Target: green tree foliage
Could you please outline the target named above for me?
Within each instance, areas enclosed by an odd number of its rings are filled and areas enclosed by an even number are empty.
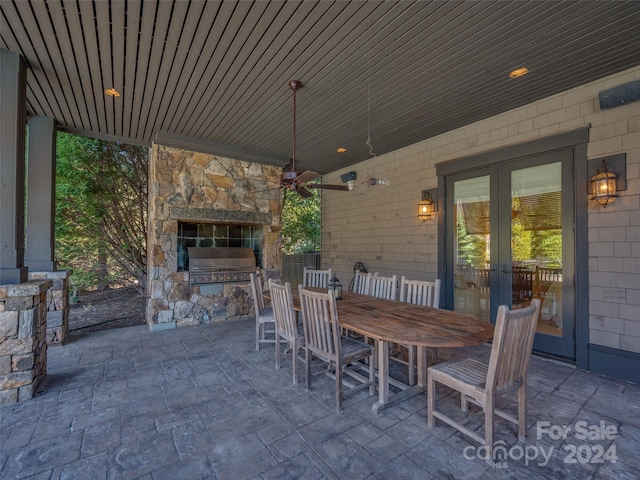
[[[57,139],[56,198],[56,257],[61,267],[74,269],[72,279],[78,289],[88,289],[93,286],[104,289],[115,284],[130,284],[135,279],[140,292],[144,291],[146,283],[147,193],[148,153],[147,148],[59,133]]]
[[[283,189],[284,201],[282,212],[282,229],[283,253],[287,255],[319,251],[321,238],[321,211],[320,209],[321,197],[319,189],[309,189],[313,196],[305,199],[295,192],[286,188]]]

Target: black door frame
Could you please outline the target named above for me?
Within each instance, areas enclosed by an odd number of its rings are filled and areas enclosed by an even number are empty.
[[[440,205],[446,205],[446,175],[484,168],[493,164],[562,149],[572,148],[573,154],[574,175],[575,266],[575,309],[576,325],[575,329],[576,341],[576,364],[578,368],[588,369],[589,316],[588,303],[588,224],[587,219],[588,197],[585,186],[588,182],[587,169],[587,146],[590,128],[586,127],[576,130],[531,141],[456,159],[436,164],[436,172],[438,179],[438,201]],[[443,214],[438,216],[438,276],[445,285],[454,271],[447,272],[446,257],[447,253],[446,238],[447,210],[443,207]],[[447,303],[443,291],[441,301],[445,308],[452,308]]]

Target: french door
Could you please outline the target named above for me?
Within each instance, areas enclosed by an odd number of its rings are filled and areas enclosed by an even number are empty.
[[[446,224],[447,304],[457,311],[469,313],[494,323],[499,304],[505,304],[513,309],[525,307],[535,298],[541,299],[541,308],[534,345],[535,350],[571,359],[575,359],[575,312],[574,263],[575,253],[574,220],[573,154],[570,148],[547,153],[495,163],[487,167],[446,176]]]

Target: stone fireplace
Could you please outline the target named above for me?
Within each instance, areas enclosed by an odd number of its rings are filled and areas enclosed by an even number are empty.
[[[154,144],[151,148],[149,162],[149,208],[148,257],[149,298],[147,306],[147,322],[152,330],[177,327],[230,319],[238,319],[254,315],[250,284],[246,282],[215,283],[204,285],[190,285],[190,275],[183,257],[185,242],[192,242],[189,246],[215,247],[219,245],[232,246],[249,246],[256,252],[257,266],[266,282],[267,278],[279,277],[281,269],[280,238],[281,205],[279,185],[281,168],[269,165],[258,164]],[[230,232],[230,239],[224,240],[221,232]]]

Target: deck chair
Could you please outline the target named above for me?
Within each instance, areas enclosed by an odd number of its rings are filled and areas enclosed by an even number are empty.
[[[307,267],[304,267],[303,276],[303,286],[306,288],[327,288],[330,280],[332,276],[332,272],[331,268],[324,270],[311,269]]]
[[[524,440],[526,432],[527,398],[527,373],[540,307],[540,299],[534,299],[528,307],[510,311],[505,305],[499,305],[490,358],[487,364],[471,358],[446,362],[428,368],[428,425],[432,428],[435,424],[435,418],[442,420],[487,448],[487,462],[493,462],[493,446],[494,418],[496,414],[518,426],[518,440]],[[461,393],[461,409],[466,412],[469,402],[481,406],[484,411],[484,438],[454,420],[435,408],[436,382],[445,385]],[[518,402],[517,417],[495,408],[496,397],[517,392]]]
[[[440,286],[440,280],[430,281],[414,280],[408,279],[402,275],[400,282],[400,288],[399,301],[417,305],[439,308]],[[416,384],[416,350],[414,346],[406,345],[401,346],[407,351],[407,360],[405,362],[402,356],[398,357],[394,356],[389,358],[400,362],[406,364],[408,368],[408,375],[409,385],[412,386]],[[437,358],[437,348],[433,357]]]
[[[275,343],[275,330],[267,329],[267,325],[275,322],[272,308],[265,308],[264,301],[261,277],[259,273],[251,273],[250,278],[255,312],[256,332],[256,350],[259,350],[261,343]],[[270,334],[274,334],[274,338],[269,338]]]
[[[370,295],[379,298],[391,300],[397,300],[397,274],[390,277],[380,276],[377,274],[370,276]]]
[[[355,273],[353,287],[352,291],[359,294],[370,295],[370,285],[371,273],[356,271]]]
[[[341,412],[343,396],[354,393],[369,386],[369,392],[371,396],[375,395],[375,368],[368,368],[368,378],[362,374],[363,366],[359,361],[373,356],[373,347],[369,345],[340,334],[340,330],[335,297],[330,293],[316,292],[308,290],[299,284],[299,290],[305,341],[305,354],[306,388],[310,391],[311,383],[311,365],[312,355],[328,363],[335,371],[336,388],[335,392],[336,410]],[[345,374],[359,383],[343,391],[343,378]]]
[[[280,338],[285,339],[291,347],[293,370],[293,384],[298,384],[298,357],[299,351],[304,345],[304,336],[298,332],[297,323],[297,316],[294,308],[290,282],[286,282],[284,286],[277,283],[270,279],[269,284],[271,299],[275,321],[275,337],[277,341],[275,343],[275,361],[276,369],[280,369]]]

